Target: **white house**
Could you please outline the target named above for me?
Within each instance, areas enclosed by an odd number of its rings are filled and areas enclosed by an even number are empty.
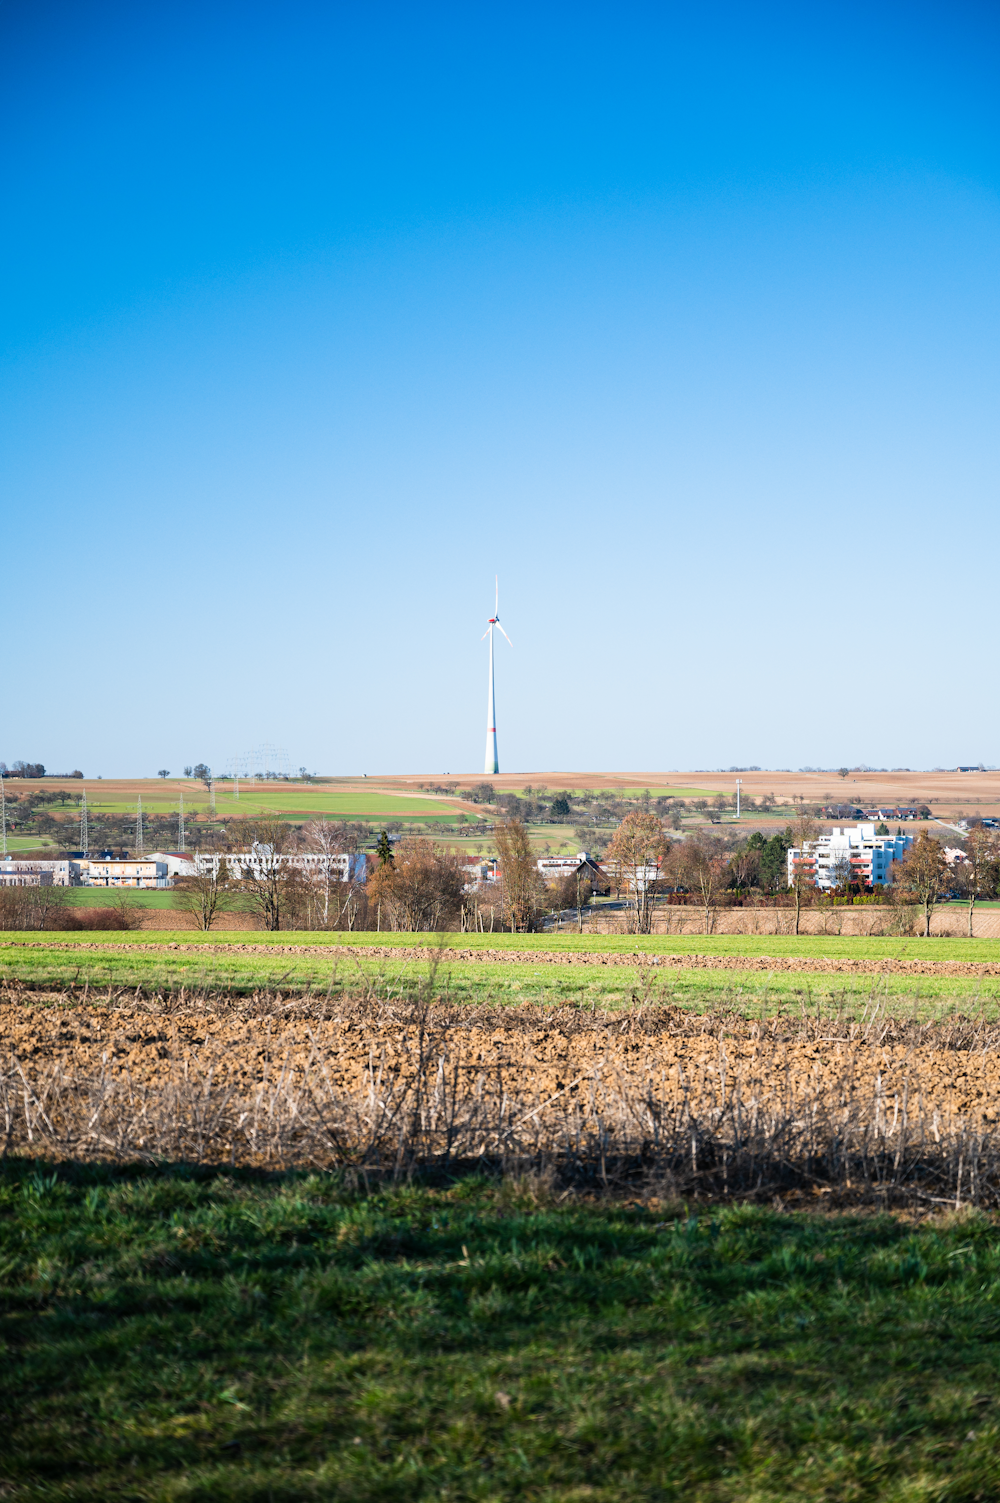
[[[806,868],[818,888],[829,890],[839,885],[843,875],[849,868],[850,880],[860,881],[867,885],[884,885],[890,883],[892,861],[901,859],[913,842],[913,837],[908,835],[875,835],[875,824],[860,824],[854,827],[835,827],[828,833],[788,851],[787,860],[788,883],[792,885],[796,868]]]
[[[167,869],[167,876],[172,877],[195,875],[195,859],[193,853],[156,851],[148,854],[148,859],[165,864]]]

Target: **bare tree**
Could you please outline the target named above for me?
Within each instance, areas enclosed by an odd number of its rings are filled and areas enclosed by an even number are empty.
[[[321,893],[323,928],[329,926],[331,896],[333,895],[337,924],[343,904],[342,887],[352,885],[342,877],[344,864],[342,857],[349,854],[352,844],[347,828],[343,824],[316,818],[302,826],[301,842],[304,849],[320,857],[315,876]]]
[[[292,843],[293,835],[289,826],[278,820],[253,821],[241,822],[239,827],[242,841],[246,842],[248,857],[240,864],[237,886],[248,898],[265,931],[281,930],[290,868],[283,859]]]
[[[924,912],[924,937],[929,937],[931,917],[935,905],[946,883],[947,875],[947,863],[941,843],[927,831],[923,829],[901,860],[892,864],[892,881],[894,890],[904,902],[908,899],[922,905]]]
[[[802,905],[811,901],[816,892],[815,861],[810,852],[810,846],[818,837],[819,827],[812,817],[802,814],[791,827],[793,846],[800,852],[797,857],[793,857],[788,885],[793,892],[795,907],[794,934],[799,935]]]
[[[760,845],[742,844],[731,856],[729,861],[730,871],[738,889],[744,891],[758,886],[760,881]]]
[[[680,884],[699,894],[705,911],[705,934],[710,934],[714,926],[714,909],[730,878],[729,862],[723,840],[706,833],[689,837],[674,849],[670,868]]]
[[[191,918],[195,927],[203,931],[209,931],[218,914],[232,905],[232,894],[229,890],[229,872],[226,860],[222,857],[201,871],[180,877],[175,884],[175,890],[180,898],[174,905]]]
[[[978,898],[992,890],[995,878],[996,864],[1000,856],[1000,832],[978,824],[967,835],[965,861],[955,869],[955,877],[959,886],[966,896],[968,905],[968,938],[973,938],[974,907]]]
[[[379,927],[386,926],[394,930],[432,932],[456,926],[462,910],[465,877],[457,858],[429,841],[409,837],[397,843],[391,860],[380,864],[373,874],[368,895],[369,912],[372,904],[376,905]]]
[[[605,860],[613,869],[616,888],[630,892],[630,928],[632,932],[650,933],[653,907],[652,897],[660,866],[670,850],[670,843],[664,836],[659,818],[652,814],[639,811],[627,814],[611,839]]]
[[[533,924],[541,880],[526,828],[519,819],[513,818],[496,825],[495,837],[499,858],[504,900],[512,932],[529,930]]]

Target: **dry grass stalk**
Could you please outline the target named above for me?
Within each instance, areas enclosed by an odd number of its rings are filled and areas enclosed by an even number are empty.
[[[153,1079],[136,1080],[127,1064],[105,1053],[98,1068],[76,1071],[57,1061],[32,1068],[13,1052],[0,1067],[4,1152],[51,1158],[176,1161],[272,1167],[317,1166],[383,1179],[476,1166],[504,1172],[554,1169],[566,1183],[622,1186],[652,1180],[686,1196],[769,1196],[795,1188],[1000,1205],[1000,1140],[983,1114],[957,1113],[925,1073],[922,1050],[953,1059],[955,1076],[991,1069],[1000,1043],[1000,1027],[973,1017],[939,1025],[888,1018],[875,997],[862,1020],[816,1015],[751,1020],[734,1013],[704,1017],[641,1001],[628,1012],[586,1013],[578,1009],[478,1008],[389,997],[370,988],[350,1001],[263,993],[251,998],[129,996],[123,1018],[157,1019],[167,1026]],[[192,1014],[239,1019],[271,1032],[263,1070],[250,1085],[232,1080],[222,1044],[182,1049],[177,1024]],[[594,1042],[590,1063],[553,1088],[539,1088],[524,1038],[541,1029]],[[360,1031],[368,1045],[362,1085],[346,1092],[337,1080],[327,1024]],[[473,1030],[499,1038],[499,1055],[487,1064],[469,1058],[462,1041]],[[681,1039],[700,1045],[689,1064],[658,1065],[663,1045]],[[812,1073],[790,1071],[788,1049],[811,1048],[818,1063]],[[308,1027],[308,1048],[292,1050],[283,1036],[290,1018]],[[876,1053],[888,1062],[871,1075]]]

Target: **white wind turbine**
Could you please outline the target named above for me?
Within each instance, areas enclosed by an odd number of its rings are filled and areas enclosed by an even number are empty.
[[[488,774],[499,774],[496,729],[494,674],[494,652],[493,629],[497,627],[511,646],[510,639],[500,623],[498,611],[498,577],[496,583],[495,617],[489,618],[487,632],[483,634],[482,641],[489,635],[489,668],[488,691],[487,734],[484,771]]]

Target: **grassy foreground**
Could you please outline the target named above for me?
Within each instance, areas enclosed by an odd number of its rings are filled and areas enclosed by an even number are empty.
[[[535,1200],[530,1187],[467,1181],[445,1190],[403,1189],[361,1196],[324,1177],[213,1177],[180,1172],[51,1172],[8,1161],[0,1179],[0,1401],[4,1409],[0,1477],[7,1496],[36,1500],[372,1500],[701,1500],[975,1500],[1000,1494],[1000,1245],[991,1219],[962,1215],[916,1226],[887,1217],[787,1214],[741,1206],[689,1215],[683,1208]]]

